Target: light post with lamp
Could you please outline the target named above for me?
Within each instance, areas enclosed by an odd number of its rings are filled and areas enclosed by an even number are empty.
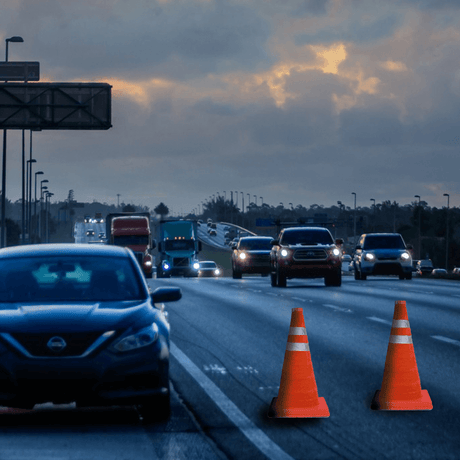
[[[442,195],[446,197],[447,197],[447,201],[446,220],[446,271],[448,271],[448,267],[449,247],[449,201],[450,195],[446,193]]]
[[[370,201],[373,201],[373,217],[372,221],[373,221],[372,229],[375,233],[375,204],[376,200],[372,198],[371,197]]]
[[[353,240],[353,244],[355,248],[356,246],[356,195],[357,197],[356,192],[353,192],[350,194],[354,195],[354,224],[353,228],[354,228],[353,234],[354,234]]]
[[[28,194],[27,199],[28,203],[27,208],[27,226],[29,237],[29,241],[31,241],[31,186],[32,168],[33,168],[32,164],[38,162],[36,161],[38,160],[30,158],[32,159],[27,160],[27,180]]]
[[[5,127],[3,130],[3,145],[2,168],[2,199],[1,226],[2,224],[0,247],[6,247],[6,164],[7,142],[7,130]],[[5,39],[6,45],[5,62],[8,62],[8,47],[10,42],[16,43],[20,43],[24,42],[23,38],[19,36],[13,36]]]
[[[414,195],[415,198],[418,198],[418,204],[419,210],[418,208],[419,213],[418,232],[418,257],[420,261],[422,257],[421,256],[421,212],[420,205],[421,197],[418,195]]]
[[[38,235],[38,229],[39,229],[38,225],[37,206],[37,175],[43,175],[44,173],[43,171],[39,171],[35,173],[35,186],[34,203],[34,207],[35,227],[35,234]]]

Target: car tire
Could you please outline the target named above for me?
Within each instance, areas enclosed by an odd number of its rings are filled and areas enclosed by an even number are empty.
[[[335,273],[327,275],[324,280],[326,286],[334,286],[338,287],[341,286],[342,278],[341,271],[340,271],[335,272]]]
[[[355,280],[359,280],[361,279],[360,277],[360,273],[355,266],[354,273],[354,278]]]
[[[406,275],[406,279],[408,280],[412,280],[412,273],[410,273]]]
[[[171,414],[170,396],[170,392],[168,390],[168,394],[153,398],[146,399],[138,408],[144,424],[149,424],[168,420]]]
[[[276,273],[276,278],[277,286],[280,287],[285,287],[287,286],[286,277],[285,275],[281,273],[281,272],[278,267]]]
[[[367,279],[367,275],[366,275],[362,273],[360,275],[360,279],[364,281]]]
[[[153,272],[150,273],[145,275],[145,276],[147,279],[151,279],[153,276]]]
[[[242,277],[242,272],[237,270],[233,270],[232,273],[232,278],[235,279],[241,279]]]
[[[271,286],[273,287],[277,287],[277,277],[276,273],[270,273],[271,281]]]

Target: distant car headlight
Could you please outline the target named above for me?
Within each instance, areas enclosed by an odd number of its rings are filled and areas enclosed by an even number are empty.
[[[243,252],[239,254],[239,258],[243,260],[246,259],[247,255]]]
[[[194,262],[196,263],[193,263],[193,267],[195,270],[199,270],[200,266],[198,262]]]
[[[400,256],[402,260],[406,261],[410,260],[410,254],[406,252],[405,252],[400,255],[402,256]]]
[[[281,256],[286,257],[289,255],[289,251],[285,249],[282,249],[280,253],[281,253]]]
[[[144,347],[150,345],[155,342],[158,338],[158,326],[154,323],[149,326],[142,329],[134,334],[128,336],[120,340],[113,345],[114,349],[120,352],[124,352],[133,350]]]
[[[375,259],[375,255],[371,253],[366,253],[364,257],[365,260],[371,262],[373,262]]]

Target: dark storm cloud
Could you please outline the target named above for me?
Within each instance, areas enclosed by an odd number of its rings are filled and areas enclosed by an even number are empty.
[[[264,50],[265,43],[270,34],[270,26],[255,10],[242,5],[234,5],[221,1],[213,3],[168,3],[164,4],[127,2],[106,2],[107,8],[100,8],[90,2],[78,2],[71,4],[49,0],[41,2],[24,1],[12,26],[12,30],[27,30],[34,35],[34,47],[50,66],[59,68],[61,74],[72,74],[124,76],[134,75],[138,78],[154,75],[183,79],[210,72],[222,72],[229,68],[250,70],[269,65],[269,60]]]
[[[399,118],[399,110],[394,106],[380,101],[377,101],[369,107],[357,107],[340,112],[340,135],[343,142],[348,145],[369,146],[387,145],[389,146],[403,143],[404,139],[404,130]]]
[[[339,41],[343,42],[366,43],[371,43],[387,37],[391,36],[402,22],[400,17],[395,14],[389,14],[369,22],[361,17],[345,21],[338,26],[334,27],[334,31],[329,27],[321,29],[317,32],[310,34],[298,34],[295,38],[295,43],[299,46],[307,44],[313,45],[316,44],[327,44]]]
[[[317,16],[326,14],[329,6],[330,6],[331,2],[330,0],[303,0],[298,2],[298,6],[293,6],[292,14],[296,16],[301,15],[310,15]]]

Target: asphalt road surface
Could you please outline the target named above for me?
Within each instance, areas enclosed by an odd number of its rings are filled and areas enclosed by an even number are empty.
[[[148,281],[152,288],[160,286],[179,286],[184,294],[181,300],[167,305],[171,327],[171,380],[173,384],[172,415],[168,422],[145,425],[134,407],[78,409],[70,405],[62,406],[41,405],[28,412],[15,412],[5,409],[0,414],[0,460],[52,459],[281,459],[458,459],[460,450],[460,398],[459,393],[460,367],[460,283],[446,280],[414,279],[410,281],[387,277],[370,278],[366,281],[356,281],[350,276],[344,277],[342,287],[325,287],[322,280],[290,280],[286,289],[270,287],[269,277],[243,276],[242,280],[227,278],[206,279],[188,278],[153,279]],[[432,411],[374,411],[369,408],[375,391],[381,387],[395,300],[406,300],[422,389],[427,389],[434,406]],[[300,306],[303,310],[319,396],[325,397],[331,417],[322,419],[268,419],[267,414],[270,402],[278,393],[292,310]]]

